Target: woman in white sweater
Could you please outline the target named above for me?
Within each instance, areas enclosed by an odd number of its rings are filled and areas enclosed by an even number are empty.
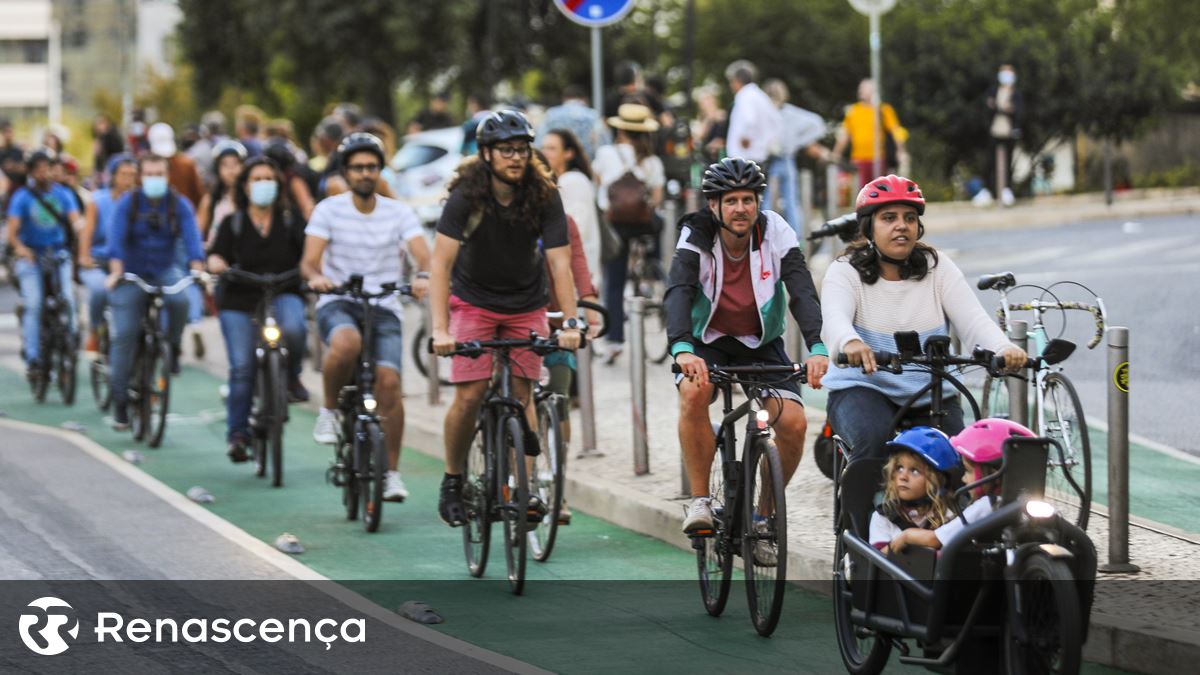
[[[850,446],[854,455],[883,456],[885,443],[896,433],[889,423],[901,405],[930,379],[928,374],[914,371],[897,374],[878,371],[872,351],[896,351],[894,332],[917,331],[922,344],[932,335],[948,335],[951,324],[967,352],[977,345],[1003,356],[1008,369],[1019,369],[1028,358],[1025,352],[1009,342],[977,299],[958,267],[944,255],[919,240],[925,231],[920,219],[926,205],[919,187],[907,178],[891,175],[870,181],[860,192],[855,204],[863,238],[851,244],[827,271],[822,288],[823,343],[833,352],[845,354],[852,367],[831,370],[822,381],[829,394],[828,415],[832,427]],[[940,427],[949,436],[963,430],[963,411],[949,388]],[[914,424],[937,426],[938,421],[929,419],[929,395],[909,412]]]
[[[553,129],[546,133],[541,150],[549,167],[555,174],[564,210],[575,222],[578,227],[589,269],[600,270],[601,245],[599,217],[596,205],[596,186],[588,157],[576,135],[571,130]]]

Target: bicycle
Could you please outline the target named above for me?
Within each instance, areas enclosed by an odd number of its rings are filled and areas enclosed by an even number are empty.
[[[525,440],[528,429],[524,406],[512,393],[513,368],[511,350],[528,349],[542,356],[559,349],[556,336],[545,338],[532,334],[526,339],[502,339],[456,343],[453,355],[477,358],[488,352],[495,357],[496,367],[477,418],[474,437],[467,458],[463,479],[462,500],[467,516],[463,529],[464,551],[469,573],[474,577],[482,577],[486,569],[490,548],[492,524],[498,520],[503,522],[507,576],[513,595],[521,595],[524,587],[529,527],[544,518],[544,502],[531,502],[527,473]]]
[[[249,420],[257,477],[265,477],[269,465],[272,487],[282,486],[283,466],[283,428],[289,418],[287,392],[289,355],[275,317],[273,301],[279,291],[295,283],[299,276],[298,269],[276,274],[256,274],[234,267],[224,272],[222,276],[238,283],[256,286],[262,290],[262,296],[255,310],[255,322],[259,328],[259,340],[255,349],[255,371],[254,392]]]
[[[105,312],[106,318],[93,328],[97,337],[97,354],[89,363],[89,377],[93,398],[99,411],[105,412],[110,408],[112,397],[109,374],[108,356],[111,344],[107,314],[111,311],[106,307]]]
[[[139,337],[130,373],[128,401],[133,436],[136,441],[145,440],[150,448],[160,447],[165,432],[170,396],[170,385],[173,357],[171,346],[163,327],[164,296],[180,293],[194,282],[192,275],[185,277],[169,286],[158,286],[147,283],[137,274],[127,272],[122,275],[121,282],[137,284],[149,297],[139,330]]]
[[[713,616],[720,616],[726,604],[732,579],[732,561],[735,554],[742,556],[748,602],[753,625],[761,636],[770,636],[778,624],[785,590],[787,561],[787,535],[785,485],[778,451],[770,435],[770,414],[763,406],[763,399],[781,400],[774,388],[790,381],[806,383],[806,372],[802,364],[780,365],[759,364],[744,366],[709,366],[709,380],[721,393],[723,401],[723,420],[713,425],[716,433],[716,456],[710,473],[709,492],[715,529],[690,537],[696,554],[700,588],[706,611]],[[742,417],[747,418],[742,457],[737,456],[735,426]],[[735,408],[733,404],[733,385],[741,385],[748,399]],[[775,560],[760,558],[760,542]],[[671,370],[678,375],[681,371],[677,364]]]
[[[63,294],[72,290],[60,288],[59,266],[60,262],[56,254],[42,253],[37,256],[35,261],[42,279],[43,305],[39,320],[39,342],[40,358],[31,368],[30,385],[35,402],[44,403],[52,380],[56,383],[64,404],[69,406],[73,405],[76,393],[77,347],[77,337],[71,329],[70,307]],[[23,316],[23,306],[17,310],[19,318]]]
[[[1047,492],[1049,498],[1082,529],[1087,530],[1092,496],[1092,464],[1090,442],[1085,416],[1074,386],[1061,369],[1037,371],[1031,379],[1035,392],[1031,427],[1040,435],[1057,440],[1064,450],[1061,461],[1052,454]],[[1033,341],[1035,356],[1043,353],[1049,340],[1043,316],[1049,311],[1060,311],[1064,316],[1067,310],[1087,311],[1094,317],[1096,329],[1087,346],[1091,350],[1101,342],[1105,331],[1106,313],[1102,299],[1084,285],[1070,281],[1059,282],[1046,287],[1030,284],[1017,285],[1013,273],[982,275],[977,284],[980,290],[996,290],[1000,296],[1000,303],[996,313],[1001,329],[1006,331],[1011,322],[1011,311],[1032,311],[1035,319],[1028,332]],[[981,406],[986,416],[1009,418],[1011,414],[1009,386],[1024,386],[1024,378],[1017,380],[989,376],[985,379]],[[1076,285],[1094,296],[1096,304],[1062,301],[1051,290],[1060,285]],[[1033,288],[1042,291],[1042,296],[1028,303],[1008,303],[1008,292],[1022,288]],[[1072,494],[1079,494],[1079,502],[1069,501]],[[1082,479],[1082,493],[1074,489]],[[1054,301],[1045,301],[1048,294]]]
[[[322,293],[349,297],[360,305],[363,315],[362,348],[352,382],[340,390],[337,399],[337,408],[341,422],[339,426],[335,460],[325,474],[327,481],[343,490],[343,502],[348,520],[357,520],[361,508],[364,529],[370,533],[376,532],[381,524],[385,480],[388,464],[388,455],[374,393],[376,358],[374,352],[374,320],[371,301],[396,294],[411,295],[411,287],[389,282],[382,284],[379,292],[364,291],[362,275],[352,275],[344,285]]]

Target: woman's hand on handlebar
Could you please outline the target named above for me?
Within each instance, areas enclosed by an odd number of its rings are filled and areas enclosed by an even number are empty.
[[[675,361],[683,375],[696,384],[705,385],[709,384],[708,370],[707,365],[704,359],[692,353],[683,352],[676,356]]]
[[[850,366],[861,366],[864,373],[871,374],[878,370],[873,350],[860,339],[855,339],[846,344],[841,351],[846,357]]]
[[[1003,349],[997,354],[1004,359],[1005,370],[1009,372],[1016,372],[1025,367],[1030,357],[1025,351],[1011,345]]]
[[[821,389],[821,380],[828,370],[829,364],[828,356],[812,355],[805,361],[806,373],[806,380],[809,386],[813,389]]]
[[[435,354],[442,356],[446,356],[452,354],[455,350],[456,344],[454,339],[447,330],[434,329],[432,336],[432,348]]]
[[[310,278],[307,282],[307,284],[310,289],[319,293],[326,293],[337,286],[326,276],[318,274]]]

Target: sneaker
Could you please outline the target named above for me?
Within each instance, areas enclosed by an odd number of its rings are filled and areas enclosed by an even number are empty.
[[[754,564],[763,567],[774,567],[778,565],[778,559],[776,546],[770,541],[762,539],[755,540],[753,551]],[[755,532],[760,535],[769,534],[769,523],[765,520],[755,522]]]
[[[301,403],[310,401],[310,394],[298,378],[289,381],[287,388],[288,403]]]
[[[124,431],[130,429],[130,422],[127,404],[119,403],[114,403],[112,421],[111,427],[116,431]]]
[[[1015,203],[1015,196],[1010,188],[1006,187],[1001,191],[1001,202],[1004,207],[1012,207]]]
[[[202,335],[197,331],[192,333],[194,357],[198,360],[203,360],[206,353],[205,344]]]
[[[251,458],[247,451],[247,444],[248,440],[243,434],[233,434],[229,437],[227,454],[232,463],[243,463],[250,460]]]
[[[562,502],[557,521],[558,525],[562,526],[566,526],[570,525],[572,517],[572,513],[565,498]]]
[[[173,345],[171,349],[172,359],[170,370],[171,375],[176,376],[181,373],[181,346]]]
[[[443,479],[440,489],[438,509],[440,519],[450,527],[459,527],[466,523],[467,517],[462,500],[463,477],[446,474]]]
[[[622,353],[623,349],[623,345],[619,343],[612,343],[608,345],[602,360],[605,365],[613,365]]]
[[[320,444],[331,445],[336,445],[338,441],[338,423],[336,411],[324,408],[321,408],[313,431],[313,437],[314,441]]]
[[[536,495],[530,495],[527,510],[527,523],[537,523],[541,522],[549,510],[546,504]]]
[[[386,472],[383,500],[393,502],[403,502],[409,495],[408,491],[398,471],[392,471],[390,470]]]
[[[95,353],[99,351],[99,336],[95,331],[89,332],[89,334],[84,347],[85,352]]]
[[[711,503],[711,497],[695,497],[688,508],[682,531],[690,536],[708,535],[712,534],[714,527]]]

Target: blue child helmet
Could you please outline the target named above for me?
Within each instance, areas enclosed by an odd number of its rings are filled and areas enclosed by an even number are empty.
[[[961,461],[948,436],[939,430],[928,426],[918,426],[903,431],[884,446],[890,454],[898,450],[908,450],[915,453],[936,470],[946,473],[961,469]]]

